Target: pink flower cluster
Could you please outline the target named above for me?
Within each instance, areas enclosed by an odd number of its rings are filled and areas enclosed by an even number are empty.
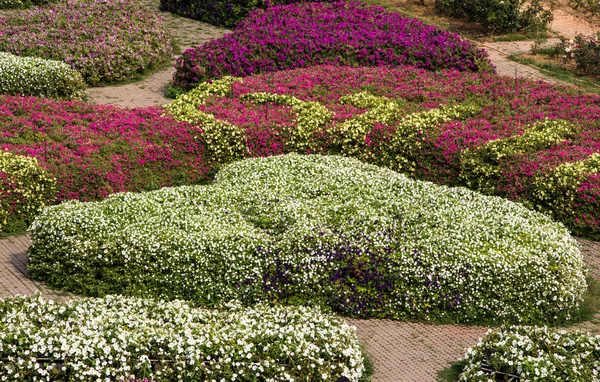
[[[208,171],[202,158],[203,146],[201,139],[202,131],[185,123],[179,123],[168,117],[162,117],[163,109],[155,108],[129,110],[105,105],[91,105],[76,101],[56,101],[31,97],[0,96],[0,149],[22,155],[36,157],[41,166],[49,171],[58,181],[58,201],[74,199],[87,201],[101,199],[113,192],[150,190],[166,186],[196,183],[205,178]]]
[[[66,0],[40,7],[16,13],[0,19],[0,51],[5,51],[21,56],[32,56],[63,61],[80,71],[88,85],[94,85],[131,79],[138,73],[154,67],[170,58],[172,53],[171,43],[161,18],[153,13],[145,10],[132,0]]]

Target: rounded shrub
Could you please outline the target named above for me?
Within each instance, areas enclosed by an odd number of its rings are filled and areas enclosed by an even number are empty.
[[[17,155],[0,150],[0,232],[24,231],[41,208],[55,200],[57,190],[56,181],[48,172],[39,166],[36,159]]]
[[[463,322],[486,321],[545,322],[572,318],[586,288],[583,260],[576,242],[565,228],[548,217],[501,198],[484,196],[463,188],[449,188],[411,179],[395,172],[342,156],[292,155],[245,160],[223,167],[212,185],[167,188],[147,193],[121,193],[97,203],[68,202],[44,209],[32,225],[29,271],[35,279],[81,294],[98,296],[118,292],[127,295],[190,299],[206,306],[236,298],[249,305],[266,300],[289,304],[326,306],[344,315],[404,319],[451,319]]]
[[[32,57],[21,57],[5,52],[0,52],[0,93],[6,93],[14,95],[27,95],[71,99],[80,99],[82,100],[87,98],[85,91],[86,85],[80,73],[74,70],[68,65],[62,62]]]
[[[19,12],[0,19],[0,51],[10,52],[19,56],[29,56],[62,61],[81,73],[87,84],[91,86],[132,79],[146,70],[154,68],[170,59],[172,52],[171,42],[160,16],[146,10],[133,0],[65,0],[42,7]]]
[[[357,2],[307,3],[275,6],[262,10],[256,10],[240,23],[233,32],[195,48],[188,49],[177,61],[174,85],[190,88],[201,82],[227,75],[240,76],[298,68],[319,64],[337,64],[353,66],[391,66],[412,65],[430,70],[449,68],[470,71],[491,71],[492,67],[485,52],[470,42],[463,40],[457,35],[377,6],[365,5]]]
[[[218,310],[201,309],[182,301],[167,302],[118,296],[108,296],[102,299],[80,299],[65,303],[54,303],[39,296],[0,299],[0,374],[9,380],[48,380],[68,382],[93,379],[115,381],[152,380],[159,381],[266,380],[281,381],[304,380],[334,382],[345,376],[347,381],[358,382],[364,371],[363,356],[355,331],[340,319],[316,309],[259,305],[250,310],[232,302]]]

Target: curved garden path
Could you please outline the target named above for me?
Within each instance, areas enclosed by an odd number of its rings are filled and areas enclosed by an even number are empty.
[[[385,320],[367,320],[347,319],[349,323],[356,326],[358,334],[374,364],[375,372],[372,382],[436,382],[438,373],[463,356],[466,348],[475,344],[488,328],[477,326],[443,325]],[[69,300],[69,294],[47,289],[44,284],[31,280],[27,271],[28,235],[10,237],[0,240],[0,298],[17,294],[30,294],[40,290],[47,298]],[[170,101],[163,95],[164,86],[171,80],[174,71],[173,67],[153,73],[140,82],[115,86],[88,89],[91,102],[110,104],[127,107],[140,107],[163,104]],[[222,36],[227,30],[196,21],[175,16],[158,10],[159,0],[139,0],[147,7],[161,14],[182,50]],[[529,52],[532,41],[519,42],[482,43],[481,48],[487,49],[499,74],[513,77],[517,76],[558,83],[537,69],[508,60],[509,55]],[[594,276],[600,279],[600,243],[578,239],[586,262]],[[563,35],[570,37],[578,31],[584,33],[597,30],[590,24],[580,24],[580,29],[569,27],[570,14],[555,14],[554,30],[562,28]],[[600,315],[596,315],[592,320],[577,324],[575,328],[600,334]],[[9,13],[1,12],[0,17]]]

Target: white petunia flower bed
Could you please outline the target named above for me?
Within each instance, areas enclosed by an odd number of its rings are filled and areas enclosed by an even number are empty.
[[[483,372],[482,364],[487,365],[487,369],[495,370],[497,375],[510,375],[520,377],[520,380],[533,382],[560,381],[589,382],[600,381],[600,336],[595,336],[581,332],[570,332],[546,327],[516,326],[505,326],[496,330],[489,330],[485,338],[481,339],[475,347],[469,349],[462,362],[464,369],[459,378],[459,382],[493,382],[499,380],[492,372]]]
[[[318,310],[302,307],[270,307],[262,305],[247,309],[230,302],[219,310],[200,309],[179,300],[168,302],[119,296],[107,296],[101,299],[86,298],[65,303],[55,303],[38,296],[14,297],[0,301],[0,381],[81,381],[122,381],[131,378],[146,378],[158,381],[337,381],[342,375],[350,381],[359,381],[364,370],[363,357],[354,329],[339,319]]]
[[[291,155],[245,160],[224,167],[211,185],[167,188],[152,192],[116,194],[104,201],[92,203],[70,202],[44,209],[31,226],[30,271],[33,277],[76,293],[97,296],[115,293],[193,300],[206,306],[236,298],[248,306],[266,300],[296,305],[311,304],[330,308],[344,315],[404,319],[449,319],[464,322],[480,321],[543,322],[569,320],[576,312],[586,289],[584,264],[576,242],[563,225],[511,201],[482,195],[463,188],[451,188],[410,179],[396,172],[344,157]]]
[[[87,94],[85,93],[86,85],[80,73],[72,68],[64,62],[33,57],[24,57],[18,56],[5,52],[0,52],[0,93],[7,93],[13,95],[26,95],[59,98],[60,99],[72,99],[83,100],[87,99]]]

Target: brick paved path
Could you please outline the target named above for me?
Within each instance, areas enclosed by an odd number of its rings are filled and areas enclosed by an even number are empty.
[[[475,345],[480,337],[484,335],[487,329],[483,327],[455,325],[442,325],[384,320],[366,320],[348,319],[349,324],[356,326],[358,334],[374,364],[375,370],[373,382],[435,382],[439,372],[464,355],[466,348]],[[16,294],[30,294],[39,290],[49,298],[65,300],[69,298],[67,294],[50,290],[41,283],[31,280],[28,276],[26,267],[29,242],[28,236],[19,236],[0,240],[0,298]],[[586,262],[590,267],[593,276],[600,278],[600,242],[578,239]],[[593,320],[575,325],[573,328],[591,332],[600,333],[600,321],[598,316]]]

